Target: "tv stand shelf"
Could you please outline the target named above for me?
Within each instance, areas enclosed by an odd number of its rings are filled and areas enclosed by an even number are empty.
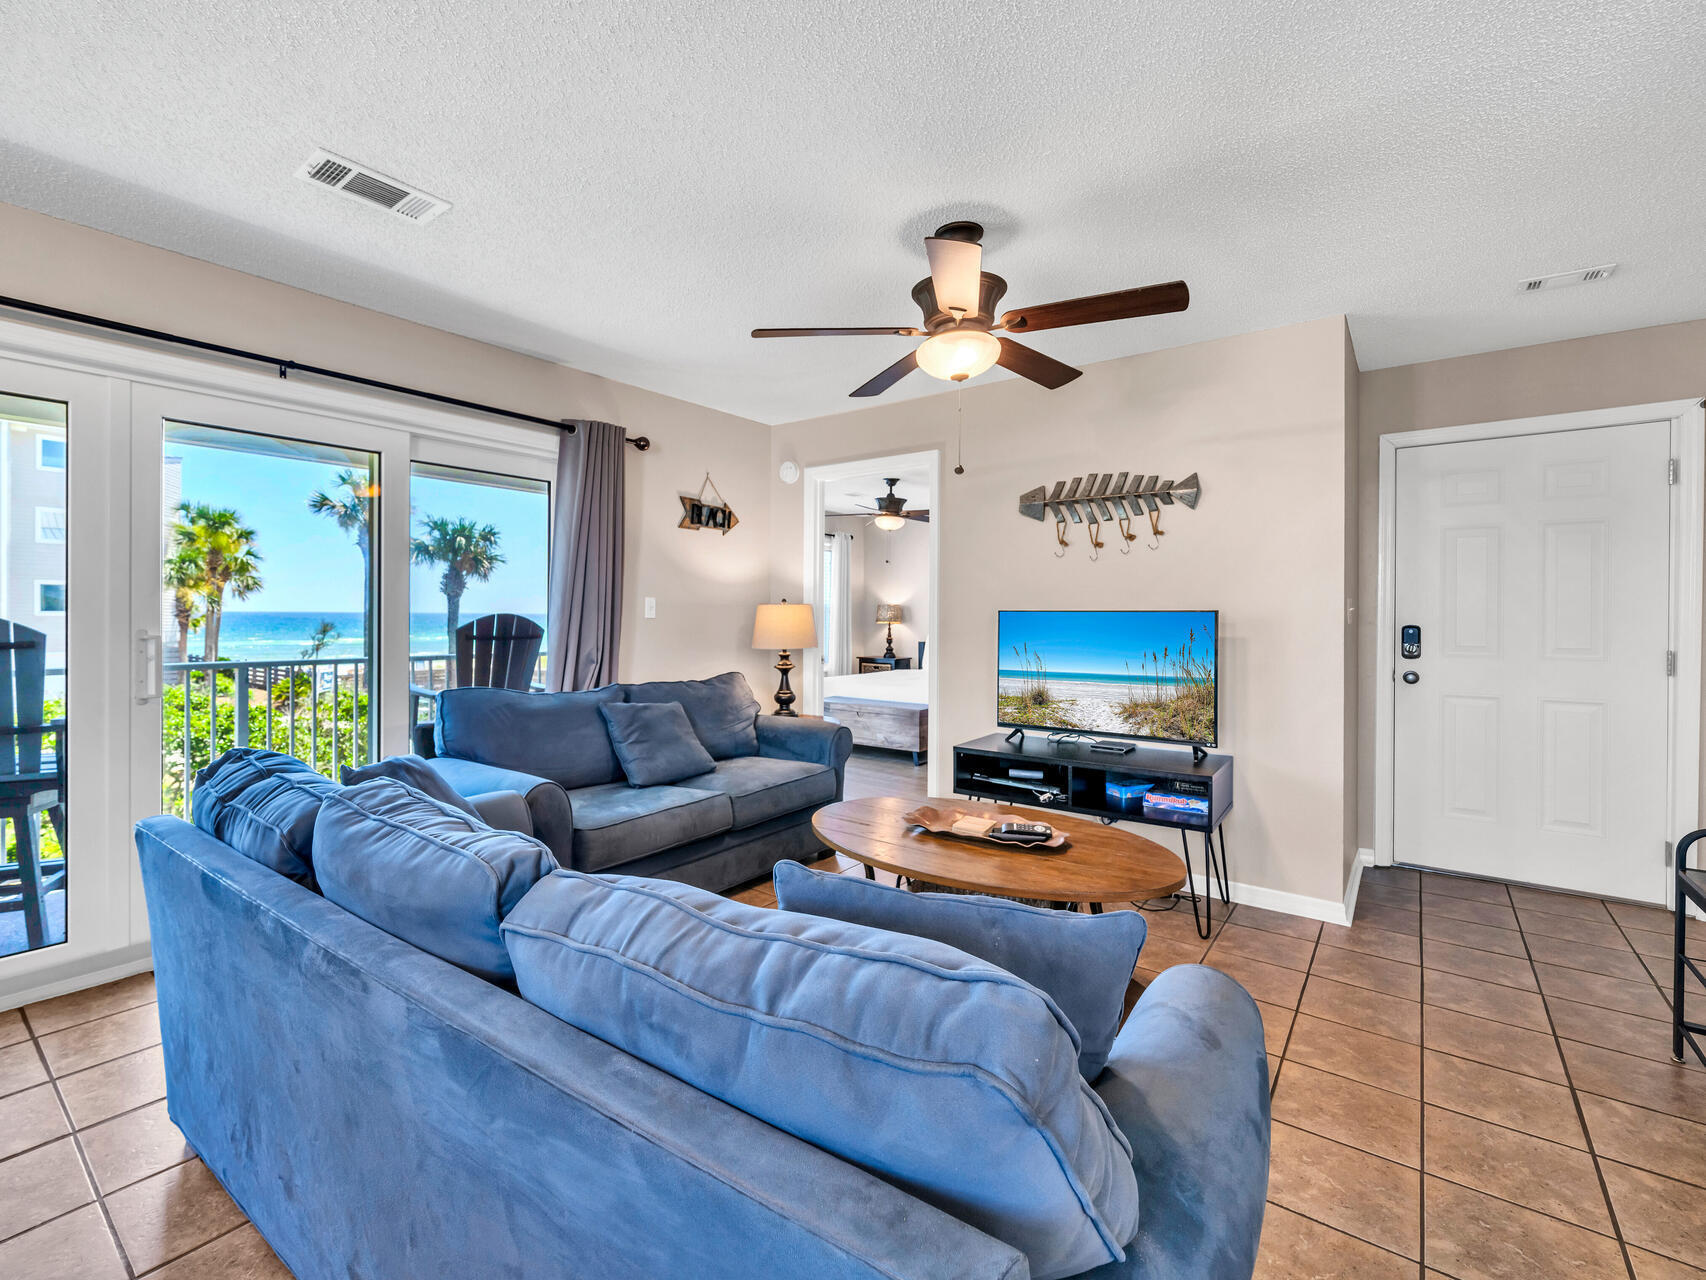
[[[1222,824],[1233,803],[1233,757],[1205,752],[1200,759],[1181,750],[1137,745],[1127,754],[1095,751],[1087,740],[1049,741],[1044,730],[1027,730],[1019,741],[996,733],[953,748],[953,789],[956,794],[1012,804],[1060,810],[1110,821],[1127,821],[1179,828],[1185,857],[1189,894],[1199,933],[1206,938],[1210,930],[1208,895],[1199,914],[1191,868],[1190,831],[1202,832],[1205,854],[1205,881],[1216,882],[1223,904],[1229,904]],[[1207,814],[1148,812],[1116,803],[1108,794],[1108,783],[1151,784],[1154,790],[1207,800]],[[1014,771],[1040,773],[1041,778],[1013,778]]]

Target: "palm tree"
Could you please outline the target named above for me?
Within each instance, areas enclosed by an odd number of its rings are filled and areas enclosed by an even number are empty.
[[[165,563],[164,584],[172,593],[173,610],[178,632],[176,661],[180,663],[187,661],[190,631],[202,621],[201,598],[203,567],[199,557],[178,538],[174,534],[174,551]]]
[[[481,525],[466,518],[429,517],[423,520],[421,535],[412,539],[411,557],[415,564],[445,566],[439,586],[447,601],[446,629],[448,653],[454,654],[456,633],[459,623],[460,600],[470,580],[488,581],[494,569],[506,560],[498,550],[501,533],[492,525]]]
[[[334,479],[333,493],[317,489],[307,501],[311,511],[331,518],[341,531],[353,535],[363,562],[363,584],[362,607],[364,613],[370,606],[371,590],[370,534],[372,502],[374,488],[370,475],[347,469],[338,472]]]
[[[302,651],[301,656],[305,659],[317,659],[322,651],[332,643],[341,638],[337,627],[328,619],[322,619],[309,637],[308,644]]]
[[[237,599],[246,599],[261,587],[258,565],[262,557],[255,548],[256,532],[242,523],[236,510],[186,502],[179,505],[180,520],[173,530],[182,554],[189,555],[200,568],[200,581],[195,589],[204,605],[204,661],[216,661],[225,593],[228,588]]]

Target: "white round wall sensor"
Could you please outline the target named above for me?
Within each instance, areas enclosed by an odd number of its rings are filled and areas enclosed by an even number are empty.
[[[793,484],[799,479],[800,469],[796,462],[789,460],[782,463],[779,469],[779,477],[785,484]]]

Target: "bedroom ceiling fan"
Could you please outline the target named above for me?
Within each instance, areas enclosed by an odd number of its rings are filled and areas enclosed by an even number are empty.
[[[996,364],[1051,390],[1080,376],[1081,371],[998,333],[1021,333],[1181,311],[1189,306],[1189,289],[1181,280],[1006,311],[996,320],[995,308],[1008,288],[1005,279],[981,269],[983,226],[971,221],[947,223],[925,240],[931,275],[914,285],[910,294],[924,315],[924,327],[782,328],[752,330],[753,338],[820,336],[889,335],[924,337],[920,346],[849,394],[855,397],[877,396],[916,368],[943,380],[959,382],[982,373]]]
[[[894,486],[899,482],[899,478],[885,478],[884,482],[888,488],[887,494],[878,498],[875,506],[865,510],[875,511],[873,523],[877,528],[891,532],[902,528],[908,519],[929,523],[930,513],[927,509],[907,510],[905,500],[894,492]]]

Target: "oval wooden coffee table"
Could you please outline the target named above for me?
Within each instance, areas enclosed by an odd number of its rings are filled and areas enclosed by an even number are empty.
[[[813,815],[813,830],[826,845],[866,866],[913,879],[979,893],[1052,902],[1087,904],[1093,913],[1109,902],[1139,902],[1172,894],[1186,885],[1186,867],[1179,856],[1154,842],[1117,827],[1048,811],[965,802],[873,797],[833,803]],[[1044,821],[1068,836],[1068,843],[1060,849],[1029,851],[930,833],[907,822],[904,815],[924,803],[953,806],[998,820]]]

